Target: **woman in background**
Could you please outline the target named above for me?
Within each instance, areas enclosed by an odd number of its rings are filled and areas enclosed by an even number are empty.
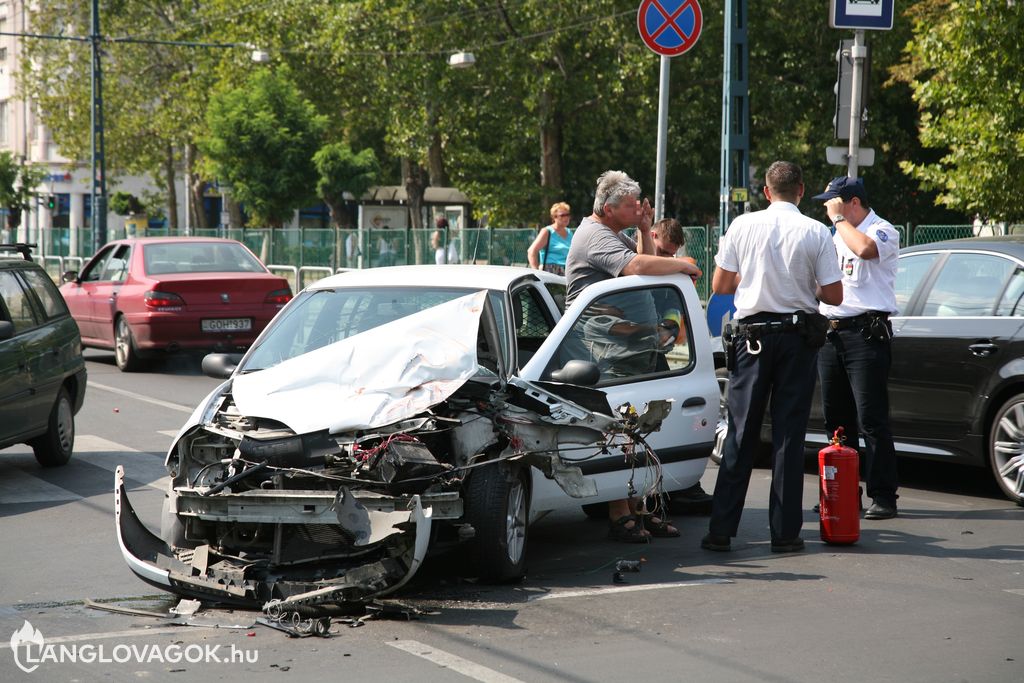
[[[531,268],[545,271],[564,276],[565,272],[565,263],[572,237],[572,231],[568,229],[571,214],[569,205],[564,202],[558,202],[551,207],[550,212],[552,223],[539,231],[538,235],[528,249],[527,255],[529,264]]]

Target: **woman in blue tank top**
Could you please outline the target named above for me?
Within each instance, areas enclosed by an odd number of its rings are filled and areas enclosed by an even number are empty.
[[[568,227],[571,216],[569,204],[563,202],[558,202],[551,207],[550,212],[552,223],[540,231],[528,250],[527,256],[530,267],[534,269],[541,269],[564,276],[565,272],[565,263],[572,237],[572,232]]]

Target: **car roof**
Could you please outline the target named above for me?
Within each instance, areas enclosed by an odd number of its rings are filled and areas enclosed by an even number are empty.
[[[428,283],[433,286],[474,289],[507,290],[512,283],[523,278],[530,278],[553,284],[564,284],[564,279],[556,275],[524,267],[485,265],[441,265],[425,264],[374,268],[359,270],[351,270],[321,279],[310,285],[306,289],[324,289],[336,287],[387,286],[422,286]]]
[[[165,243],[211,242],[222,243],[239,244],[238,240],[217,237],[177,236],[162,236],[158,237],[137,237],[112,240],[106,244],[140,244],[144,245],[148,244]]]
[[[1010,235],[1006,236],[993,236],[975,237],[920,244],[900,249],[900,255],[924,251],[943,250],[959,251],[968,250],[980,250],[996,252],[1024,259],[1024,235]]]

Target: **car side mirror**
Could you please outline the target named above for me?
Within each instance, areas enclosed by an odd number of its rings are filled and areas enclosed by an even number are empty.
[[[202,361],[202,370],[204,374],[210,377],[218,379],[225,379],[231,376],[234,371],[241,360],[243,354],[219,353],[210,353],[205,356]]]
[[[63,283],[72,282],[76,282],[78,279],[78,271],[70,270],[63,273],[61,279]]]
[[[576,359],[568,361],[562,368],[551,372],[551,379],[558,382],[583,386],[594,386],[600,381],[600,371],[597,365],[591,361],[587,361]]]
[[[15,330],[13,323],[9,321],[0,321],[0,341],[6,340],[11,338],[14,336]]]

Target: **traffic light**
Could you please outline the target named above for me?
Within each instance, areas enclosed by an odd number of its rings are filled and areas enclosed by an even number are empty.
[[[47,209],[52,210],[56,209],[57,202],[56,201],[56,197],[53,195],[48,195],[46,198],[46,205]]]
[[[836,96],[836,111],[833,121],[836,140],[848,140],[850,136],[850,111],[852,102],[853,82],[853,60],[850,54],[854,44],[854,40],[841,40],[839,49],[836,54],[837,67],[837,78],[834,88],[834,92]],[[870,67],[870,46],[864,46],[867,52],[863,64],[861,83],[861,118],[863,124],[863,115],[867,105],[867,98]]]

